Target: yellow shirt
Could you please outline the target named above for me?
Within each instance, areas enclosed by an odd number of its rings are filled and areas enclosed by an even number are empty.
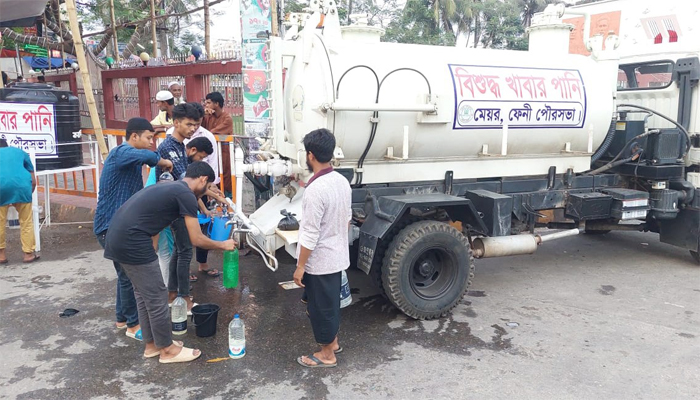
[[[173,124],[172,119],[167,116],[167,112],[165,111],[160,111],[158,115],[151,121],[151,124],[155,126],[170,126]]]

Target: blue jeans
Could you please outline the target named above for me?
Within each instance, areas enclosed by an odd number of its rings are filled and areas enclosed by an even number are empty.
[[[118,282],[116,292],[116,322],[121,323],[127,322],[126,323],[129,328],[139,325],[137,305],[132,284],[119,263],[113,262],[118,278]],[[97,236],[98,241],[103,248],[105,247],[105,238],[107,231],[105,231],[95,236]]]

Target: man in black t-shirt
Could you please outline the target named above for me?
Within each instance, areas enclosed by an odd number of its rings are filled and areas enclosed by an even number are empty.
[[[138,192],[123,204],[115,214],[107,232],[105,247],[105,257],[121,264],[134,287],[143,339],[146,345],[144,355],[148,358],[160,356],[160,363],[188,362],[201,356],[200,350],[184,348],[182,343],[172,341],[168,304],[168,291],[162,279],[157,256],[151,239],[178,218],[184,218],[186,229],[193,244],[199,247],[210,249],[233,250],[236,246],[236,242],[232,240],[219,242],[211,240],[202,234],[197,217],[198,204],[196,200],[205,193],[208,185],[215,177],[212,169],[206,162],[194,162],[187,169],[184,179],[174,182],[166,182],[148,187]]]

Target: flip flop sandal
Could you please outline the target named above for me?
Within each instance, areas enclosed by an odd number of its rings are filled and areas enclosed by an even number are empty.
[[[343,352],[343,347],[339,347],[338,349],[334,350],[334,354],[339,354]]]
[[[336,367],[337,363],[330,364],[326,364],[314,356],[311,355],[306,357],[317,364],[315,365],[306,364],[302,359],[302,357],[298,357],[297,362],[302,366],[308,368],[329,368]]]
[[[8,259],[3,259],[5,260],[0,260],[0,264],[7,264],[9,263]]]
[[[160,355],[160,351],[158,350],[156,350],[156,351],[150,354],[148,354],[144,352],[143,356],[146,358],[152,358]],[[184,347],[184,343],[181,341],[172,341],[173,344],[179,347]]]
[[[32,263],[40,259],[40,256],[36,255],[32,258],[32,259],[24,261],[23,262],[23,263],[28,264],[28,263]]]
[[[128,337],[141,341],[143,340],[142,336],[142,332],[140,328],[136,333],[132,333],[128,331],[126,331],[125,335]]]
[[[166,359],[160,358],[159,363],[165,364],[172,363],[176,363],[189,362],[201,357],[201,351],[199,355],[194,354],[195,349],[187,348],[188,347],[183,347],[179,354],[172,358]]]
[[[212,277],[217,277],[221,275],[221,271],[220,273],[217,269],[207,269],[205,270],[199,270],[200,273],[205,273],[207,276]]]
[[[198,281],[198,278],[196,274],[190,274],[189,277],[189,281],[193,283]]]
[[[120,326],[115,324],[116,329],[118,330],[122,330],[127,328],[127,324],[125,322],[124,325]]]

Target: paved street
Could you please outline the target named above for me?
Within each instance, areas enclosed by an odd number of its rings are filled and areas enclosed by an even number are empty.
[[[11,265],[0,267],[0,397],[14,399],[120,399],[124,398],[211,399],[251,398],[262,399],[350,399],[367,398],[424,399],[598,399],[691,399],[700,394],[700,270],[685,251],[658,243],[657,235],[625,233],[567,238],[541,247],[537,255],[477,261],[476,277],[468,295],[448,318],[423,322],[407,319],[387,303],[359,270],[349,271],[354,303],[342,311],[341,342],[346,351],[338,356],[339,368],[323,370],[305,370],[294,359],[315,349],[298,290],[284,291],[277,282],[290,280],[294,263],[286,257],[278,273],[270,272],[256,256],[241,257],[241,285],[237,290],[223,290],[220,278],[201,278],[194,286],[195,301],[221,304],[216,337],[197,339],[191,327],[184,343],[203,349],[203,358],[187,365],[159,365],[156,359],[143,360],[141,345],[112,328],[115,276],[112,265],[103,259],[90,227],[60,226],[43,231],[42,262],[27,266],[19,263],[17,230],[9,231]],[[207,364],[204,360],[227,356],[227,324],[237,311],[247,324],[247,355],[243,359]],[[81,313],[69,318],[57,317],[64,308],[77,308]],[[212,254],[212,265],[220,268],[220,254]]]

